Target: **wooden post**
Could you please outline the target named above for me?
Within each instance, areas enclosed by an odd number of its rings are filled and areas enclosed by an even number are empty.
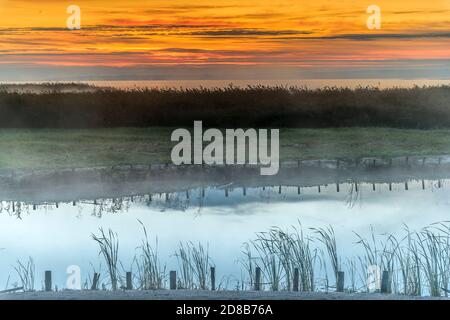
[[[202,198],[206,197],[205,196],[205,190],[206,189],[202,188]]]
[[[405,185],[405,190],[406,190],[410,189],[408,187],[408,183],[406,180]]]
[[[131,290],[133,289],[132,280],[132,273],[130,272],[126,272],[126,290]]]
[[[74,206],[76,206],[76,201],[73,201],[72,204]]]
[[[189,190],[186,190],[186,199],[190,199]]]
[[[358,185],[355,181],[355,191],[358,192]]]
[[[336,183],[336,190],[339,194],[340,191],[340,187],[339,183]]]
[[[225,197],[228,197],[229,196],[229,192],[227,188],[225,190]]]
[[[299,290],[299,270],[300,269],[296,268],[294,270],[293,286],[293,290],[294,292],[298,292]]]
[[[381,293],[391,293],[391,285],[390,272],[388,271],[383,271],[382,275],[381,284]]]
[[[321,193],[321,187],[322,186],[318,185],[318,193]]]
[[[422,189],[425,190],[425,182],[422,178]]]
[[[259,291],[261,288],[261,271],[260,267],[256,267],[255,270],[255,291]]]
[[[282,189],[280,184],[279,188],[278,193],[281,194],[281,191]]]
[[[45,271],[45,291],[50,292],[48,291],[52,291],[52,276],[51,271]]]
[[[170,290],[176,290],[176,271],[170,271]]]
[[[372,187],[373,191],[376,191],[376,186],[374,182],[372,185],[373,189]]]
[[[216,287],[215,286],[215,267],[211,267],[210,269],[211,281],[211,290],[214,291],[215,291]]]
[[[438,183],[438,188],[441,188],[441,181],[439,178]]]
[[[246,189],[247,188],[243,187],[243,196],[246,196]]]
[[[389,191],[392,191],[392,183],[389,183]]]
[[[91,288],[91,290],[98,290],[98,283],[100,276],[100,274],[96,273],[94,273],[93,280]]]
[[[297,189],[297,193],[300,194],[301,194],[301,189],[298,185]]]
[[[343,271],[339,271],[337,275],[337,279],[336,283],[337,287],[337,292],[344,292],[344,283],[345,275]]]

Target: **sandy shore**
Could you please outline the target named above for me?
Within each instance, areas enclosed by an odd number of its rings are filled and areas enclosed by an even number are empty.
[[[355,294],[341,293],[322,293],[318,292],[308,293],[279,292],[233,291],[204,291],[200,290],[196,291],[178,290],[173,291],[167,290],[158,290],[154,291],[120,291],[116,292],[108,291],[80,291],[38,292],[14,293],[0,294],[0,300],[430,300],[428,299],[438,300],[449,299],[444,297],[439,298],[429,297],[414,297],[390,294],[370,293],[359,293]]]

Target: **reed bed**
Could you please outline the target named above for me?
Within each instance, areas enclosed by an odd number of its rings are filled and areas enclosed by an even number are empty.
[[[403,233],[397,236],[390,234],[377,235],[371,227],[368,239],[355,232],[355,245],[361,254],[346,259],[344,264],[338,250],[334,229],[330,226],[326,228],[311,228],[314,237],[305,237],[301,227],[293,228],[289,231],[283,231],[279,228],[272,228],[266,232],[258,233],[254,239],[244,245],[242,264],[245,270],[249,287],[253,287],[254,271],[257,266],[263,271],[264,289],[271,290],[293,290],[292,276],[294,268],[299,269],[299,291],[329,290],[337,287],[338,272],[346,271],[345,292],[359,292],[380,291],[382,272],[388,272],[388,290],[393,293],[414,296],[419,296],[425,294],[433,296],[447,296],[449,292],[450,276],[450,225],[446,223],[437,223],[418,231],[412,231],[405,226]],[[329,271],[334,275],[336,286],[330,286]]]
[[[417,241],[423,272],[429,288],[430,294],[433,296],[441,296],[443,292],[448,297],[450,274],[450,226],[443,223],[438,223],[430,226],[415,234]]]
[[[255,269],[260,268],[262,277],[261,290],[280,291],[294,291],[294,272],[298,272],[298,290],[304,292],[334,290],[337,286],[339,271],[346,274],[344,291],[354,293],[380,291],[382,273],[387,271],[390,276],[388,280],[389,292],[411,296],[429,295],[434,296],[448,296],[450,283],[450,222],[435,223],[418,231],[412,231],[405,225],[400,235],[386,234],[377,235],[374,229],[370,228],[369,236],[365,237],[355,232],[355,249],[361,254],[351,257],[342,257],[339,248],[334,228],[330,226],[323,228],[310,228],[308,236],[299,221],[298,225],[284,230],[278,227],[273,227],[266,231],[257,233],[253,239],[243,244],[242,256],[238,261],[242,268],[241,279],[233,288],[241,290],[253,290],[255,286]],[[206,290],[210,288],[210,269],[213,265],[208,246],[189,242],[180,244],[175,254],[178,268],[177,288],[193,290],[197,289]],[[136,258],[138,266],[139,289],[165,289],[166,267],[162,267],[157,252],[157,239],[154,247],[149,244],[146,227],[142,224],[145,236]],[[93,238],[101,245],[101,252],[105,258],[111,278],[114,279],[114,272],[117,259],[118,244],[117,235],[110,230],[107,234],[100,228],[101,236]],[[337,284],[330,285],[329,271]]]
[[[101,228],[99,229],[100,235],[98,236],[92,233],[92,239],[99,245],[100,249],[99,255],[102,255],[107,266],[111,286],[113,291],[116,291],[118,288],[118,284],[120,276],[119,271],[118,264],[118,260],[119,242],[117,233],[115,233],[110,229],[106,232]]]
[[[294,269],[299,269],[299,287],[301,291],[314,291],[315,285],[314,278],[315,266],[318,259],[317,250],[311,249],[311,239],[304,236],[303,232],[301,228],[293,227],[288,232],[276,227],[272,228],[267,232],[261,232],[256,235],[256,239],[244,244],[244,258],[240,261],[246,270],[247,277],[246,282],[253,288],[254,273],[256,267],[261,268],[264,280],[263,284],[271,290],[276,291],[281,289],[291,291],[293,288],[293,281]]]
[[[335,287],[337,288],[338,284],[337,285],[338,279],[338,272],[342,271],[340,258],[338,254],[336,241],[335,234],[333,227],[331,226],[325,228],[311,228],[316,233],[318,241],[324,245],[330,261],[335,279],[336,285]]]
[[[209,286],[208,281],[209,281],[210,269],[213,265],[209,253],[208,246],[204,247],[201,243],[195,244],[191,242],[181,243],[180,242],[178,250],[174,253],[178,263],[179,276],[177,280],[179,288],[188,289],[196,289],[207,290]]]
[[[450,283],[450,222],[435,223],[417,231],[411,230],[405,225],[398,234],[377,234],[372,227],[367,237],[355,232],[354,255],[350,257],[343,257],[344,247],[340,246],[333,227],[304,229],[300,223],[284,230],[276,226],[255,234],[255,238],[243,244],[241,258],[236,260],[241,267],[241,280],[230,281],[231,277],[225,276],[226,286],[219,285],[220,290],[232,288],[236,290],[255,290],[256,268],[261,269],[261,283],[260,290],[279,291],[290,291],[297,290],[302,292],[321,291],[332,291],[338,287],[330,284],[329,274],[333,275],[336,281],[338,273],[345,273],[344,291],[351,293],[381,291],[381,275],[386,273],[390,275],[384,283],[389,292],[409,296],[448,296]],[[177,263],[177,288],[191,290],[211,290],[211,267],[215,267],[208,246],[201,243],[181,242],[173,256]],[[158,240],[151,244],[146,227],[140,222],[144,236],[134,258],[137,268],[137,284],[136,289],[143,290],[167,289],[167,278],[166,265],[162,265],[158,250]],[[117,290],[121,277],[118,266],[119,240],[117,234],[111,230],[99,229],[99,235],[92,235],[92,239],[99,245],[101,255],[106,265],[108,277],[107,283],[98,283],[105,289]],[[34,290],[35,267],[31,257],[27,263],[18,262],[14,268],[25,291]]]
[[[153,247],[149,242],[147,229],[143,223],[139,221],[142,226],[144,236],[141,245],[138,249],[139,253],[136,255],[135,260],[138,271],[138,284],[140,289],[147,290],[164,289],[166,278],[167,278],[166,267],[161,265],[158,253],[158,238],[155,239],[155,244]]]
[[[17,265],[13,267],[17,274],[20,279],[21,286],[23,289],[23,291],[34,291],[35,281],[35,265],[33,260],[30,256],[28,260],[25,264],[19,260],[17,261]]]
[[[142,89],[124,90],[80,88],[68,92],[57,86],[48,85],[41,93],[13,91],[0,88],[0,128],[95,128],[114,127],[191,126],[194,120],[202,119],[205,126],[232,128],[237,122],[242,127],[281,127],[304,128],[355,127],[380,127],[425,129],[450,127],[450,112],[448,107],[450,100],[450,86],[379,89],[375,87],[362,87],[354,89],[333,87],[311,90],[303,87],[261,86],[187,89]]]

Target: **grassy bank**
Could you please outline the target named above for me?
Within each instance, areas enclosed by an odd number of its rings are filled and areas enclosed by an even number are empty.
[[[222,89],[156,89],[123,91],[117,90],[88,90],[84,88],[74,89],[69,86],[68,91],[56,85],[50,85],[39,94],[32,92],[13,92],[0,88],[0,128],[91,128],[173,126],[190,126],[194,120],[202,120],[205,126],[232,128],[236,126],[260,128],[271,127],[301,128],[362,127],[382,127],[420,129],[450,128],[450,86],[435,87],[393,88],[388,89],[368,88],[351,89],[341,88],[330,88],[311,90],[300,88],[270,87],[259,86],[244,88],[231,87]]]
[[[0,129],[0,168],[48,168],[71,167],[87,167],[103,165],[161,163],[170,161],[170,151],[173,144],[169,141],[173,128],[163,127],[149,128],[78,129],[74,130],[54,129]],[[280,129],[280,151],[282,160],[352,158],[370,156],[382,157],[387,156],[450,154],[450,130],[409,130],[385,128],[341,128],[337,129]]]

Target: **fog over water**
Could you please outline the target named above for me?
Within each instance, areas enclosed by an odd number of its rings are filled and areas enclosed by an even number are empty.
[[[99,227],[110,228],[119,234],[119,258],[126,270],[132,270],[132,261],[143,235],[138,219],[143,222],[149,231],[151,241],[158,237],[158,251],[162,263],[167,265],[167,270],[176,270],[177,263],[174,254],[180,242],[193,241],[208,245],[211,257],[216,266],[219,280],[229,279],[228,286],[232,288],[236,281],[240,280],[242,267],[236,261],[241,258],[242,244],[254,238],[256,232],[266,231],[274,225],[287,230],[301,222],[307,234],[311,234],[308,228],[332,225],[337,233],[339,255],[350,258],[361,253],[361,248],[355,245],[355,232],[369,237],[371,225],[377,234],[390,233],[401,234],[405,224],[416,230],[435,222],[448,220],[450,205],[448,180],[442,180],[439,184],[435,181],[425,181],[425,191],[420,181],[410,181],[406,191],[404,184],[393,184],[390,192],[387,184],[377,184],[374,192],[372,184],[360,184],[356,194],[351,184],[342,184],[338,194],[334,185],[322,186],[319,193],[318,187],[301,188],[299,195],[296,187],[280,187],[249,188],[244,191],[239,188],[230,191],[227,198],[222,188],[206,188],[203,198],[201,189],[190,190],[188,199],[185,191],[168,194],[154,194],[150,203],[148,197],[129,199],[123,198],[121,206],[113,205],[112,200],[99,199],[97,204],[89,200],[77,202],[75,206],[71,203],[61,204],[57,208],[53,205],[40,204],[33,210],[31,204],[18,216],[10,211],[10,204],[3,202],[0,217],[0,275],[0,288],[18,281],[17,276],[12,267],[18,259],[25,261],[30,255],[36,263],[36,288],[40,290],[44,270],[53,270],[54,284],[63,289],[67,277],[66,268],[71,265],[77,265],[81,267],[83,281],[93,273],[92,265],[106,277],[105,266],[98,254],[98,247],[91,238],[91,233],[98,233]],[[100,215],[99,205],[105,203],[104,210]]]

